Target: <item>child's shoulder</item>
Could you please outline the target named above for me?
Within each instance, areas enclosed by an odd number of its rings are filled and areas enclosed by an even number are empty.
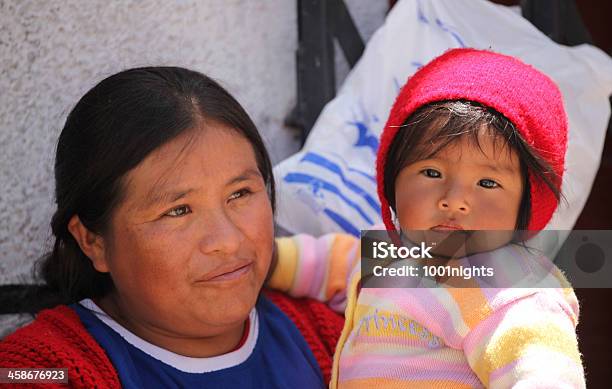
[[[573,304],[576,300],[572,287],[561,270],[541,251],[522,244],[509,244],[494,251],[476,254],[465,259],[464,266],[484,266],[490,270],[487,275],[478,277],[479,287],[472,289],[469,293],[466,289],[455,294],[460,299],[480,299],[488,305],[493,312],[510,304],[517,304],[522,300],[531,296],[536,296],[541,299]]]

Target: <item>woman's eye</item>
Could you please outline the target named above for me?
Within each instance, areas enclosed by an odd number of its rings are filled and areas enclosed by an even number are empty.
[[[245,188],[246,189],[242,189],[235,192],[230,195],[228,200],[233,200],[244,197],[252,193],[250,190]]]
[[[490,179],[481,179],[478,183],[479,186],[486,188],[495,188],[500,186],[498,183]]]
[[[191,213],[191,209],[188,206],[184,205],[183,206],[179,206],[175,208],[174,208],[165,214],[164,216],[175,217],[180,217],[188,214]]]
[[[438,171],[434,169],[425,169],[420,172],[427,177],[432,178],[439,178],[441,177],[441,173]]]

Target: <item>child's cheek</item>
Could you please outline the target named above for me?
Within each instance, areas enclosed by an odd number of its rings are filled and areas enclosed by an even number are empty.
[[[439,186],[434,185],[430,182],[413,182],[413,185],[406,185],[396,192],[396,202],[397,216],[402,229],[405,230],[425,230],[431,228],[434,217],[436,213],[436,202],[440,195],[440,191]]]
[[[396,201],[402,201],[421,204],[426,201],[433,201],[434,199],[439,197],[441,190],[441,185],[434,180],[430,179],[423,179],[419,177],[415,177],[415,178],[403,180],[400,184],[396,186]]]
[[[513,204],[513,200],[500,196],[484,196],[477,199],[477,207],[473,207],[473,210],[477,210],[474,216],[477,216],[478,219],[476,223],[479,229],[484,230],[514,230],[518,214],[518,205]]]

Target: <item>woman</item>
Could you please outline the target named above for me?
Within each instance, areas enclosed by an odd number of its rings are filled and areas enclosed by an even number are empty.
[[[328,380],[332,354],[343,320],[315,301],[293,299],[269,292],[267,297],[260,293],[270,265],[273,249],[274,182],[270,160],[255,126],[238,102],[214,81],[197,72],[179,68],[161,67],[125,70],[102,81],[81,98],[68,117],[58,142],[55,169],[57,210],[51,223],[55,241],[53,251],[42,260],[41,276],[64,304],[40,313],[34,322],[4,339],[0,346],[1,367],[67,367],[72,387],[323,387]]]

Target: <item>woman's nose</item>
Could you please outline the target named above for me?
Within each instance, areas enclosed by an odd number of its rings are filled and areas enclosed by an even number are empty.
[[[202,236],[200,240],[200,248],[203,253],[210,254],[233,254],[237,252],[244,239],[244,234],[232,219],[223,211],[209,213],[205,216],[206,220],[203,224]]]
[[[455,212],[461,214],[468,214],[471,209],[468,199],[468,195],[467,191],[463,188],[461,188],[457,185],[452,187],[442,196],[438,202],[438,206],[439,210],[447,212]]]

